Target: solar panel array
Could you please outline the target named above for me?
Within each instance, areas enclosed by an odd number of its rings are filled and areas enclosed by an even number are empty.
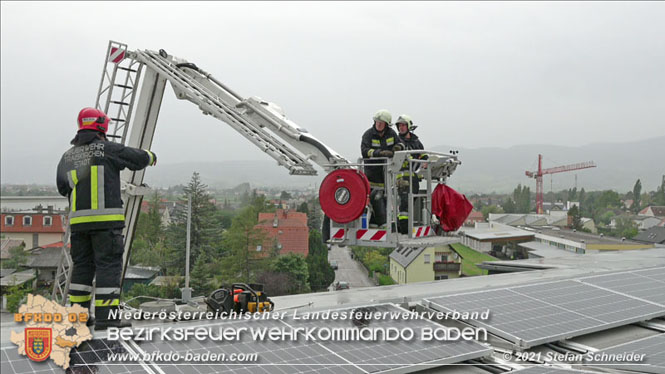
[[[228,357],[232,354],[258,354],[258,361],[243,363],[210,362],[198,363],[181,361],[173,362],[147,362],[139,360],[137,364],[112,364],[106,361],[107,353],[118,351],[118,343],[112,344],[106,341],[94,340],[88,349],[72,349],[70,367],[77,373],[124,373],[145,372],[148,367],[167,374],[194,373],[326,373],[330,374],[383,373],[396,372],[405,373],[486,356],[492,353],[491,347],[470,341],[430,342],[420,340],[420,329],[424,327],[443,328],[430,320],[388,319],[369,320],[368,329],[392,327],[401,328],[411,328],[416,334],[411,341],[331,341],[307,341],[301,333],[297,341],[254,340],[250,334],[244,334],[240,341],[189,340],[185,342],[156,339],[128,346],[122,345],[139,353],[166,352],[179,353],[182,357],[187,353],[196,354],[211,353],[224,354]],[[337,328],[342,327],[355,328],[351,320],[314,320],[306,321],[287,319],[282,321],[276,320],[242,321],[208,321],[177,325],[177,327],[189,326],[221,328],[279,328],[285,331],[300,327]],[[49,361],[35,364],[24,356],[19,356],[15,347],[2,350],[2,373],[61,373],[62,369]],[[401,308],[388,304],[372,306],[375,312],[406,312]],[[25,369],[21,367],[40,367],[40,371]]]
[[[665,373],[665,334],[661,334],[612,347],[595,354],[619,355],[631,353],[644,354],[645,356],[643,361],[635,360],[631,362],[625,361],[610,361],[605,363],[591,362],[586,364],[593,366],[607,367],[619,370],[629,370],[644,373],[649,373],[660,374]]]
[[[486,291],[465,293],[429,299],[425,299],[425,304],[436,310],[444,312],[482,312],[490,309],[489,320],[473,319],[468,322],[472,325],[485,328],[490,332],[510,341],[520,348],[528,348],[542,344],[649,319],[665,315],[665,307],[654,303],[573,280],[560,281],[533,285],[510,287]]]
[[[660,268],[649,269],[603,275],[581,278],[582,282],[609,290],[627,295],[664,306],[665,306],[665,269]]]
[[[99,374],[140,373],[151,372],[145,363],[119,362],[109,363],[107,359],[109,353],[128,353],[126,343],[118,342],[110,342],[104,339],[96,339],[84,343],[78,348],[74,348],[70,353],[70,366],[67,373],[80,374],[90,374],[95,373]],[[41,362],[35,362],[20,354],[15,346],[1,349],[0,358],[0,373],[32,374],[63,373],[63,368],[56,365],[51,359]]]

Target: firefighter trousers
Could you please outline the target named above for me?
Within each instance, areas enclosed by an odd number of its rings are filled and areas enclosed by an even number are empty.
[[[118,308],[119,304],[121,275],[124,246],[124,240],[121,229],[105,229],[74,232],[71,233],[71,254],[73,262],[73,271],[69,291],[70,304],[78,303],[85,308],[90,308],[93,289],[92,284],[96,276],[96,287],[94,291],[95,299],[95,317],[98,322],[108,320],[110,310]]]

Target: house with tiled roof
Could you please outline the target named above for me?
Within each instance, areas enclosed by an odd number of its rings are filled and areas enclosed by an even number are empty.
[[[26,248],[34,248],[62,241],[66,230],[66,217],[61,214],[52,213],[22,212],[2,212],[0,220],[0,231],[6,238],[20,240],[26,243]]]
[[[264,231],[266,237],[262,245],[248,249],[261,252],[261,256],[268,256],[273,248],[277,248],[280,255],[291,253],[300,254],[307,257],[309,249],[309,230],[307,224],[307,214],[291,210],[278,209],[273,213],[259,213],[258,223],[255,228]]]
[[[474,227],[476,222],[485,222],[484,216],[483,216],[482,212],[477,211],[473,210],[466,219],[464,224],[465,226]]]
[[[650,206],[645,208],[638,213],[638,215],[643,216],[658,217],[665,218],[665,206]]]

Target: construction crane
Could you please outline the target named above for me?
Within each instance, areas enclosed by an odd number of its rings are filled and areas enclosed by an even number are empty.
[[[542,169],[542,155],[538,154],[538,171],[525,171],[526,176],[536,179],[536,210],[537,214],[543,214],[543,204],[544,200],[543,195],[543,175],[559,173],[583,169],[596,167],[596,164],[592,161],[554,167],[546,169]]]
[[[129,50],[126,44],[110,41],[107,48],[106,58],[95,106],[111,117],[109,135],[116,141],[128,146],[150,150],[167,81],[178,99],[190,101],[203,113],[224,122],[284,167],[293,175],[317,175],[315,165],[328,173],[321,186],[319,196],[330,234],[330,242],[343,245],[378,246],[382,247],[419,246],[452,242],[453,238],[436,234],[433,228],[437,223],[432,217],[432,194],[434,187],[445,182],[461,163],[456,155],[423,150],[415,151],[399,151],[379,165],[384,167],[387,222],[384,228],[369,228],[367,223],[372,213],[369,204],[370,185],[363,171],[363,160],[354,163],[345,158],[287,118],[282,109],[275,104],[256,97],[244,98],[191,62],[176,57],[163,50]],[[125,237],[122,276],[123,280],[129,261],[129,255],[142,199],[149,191],[143,184],[144,170],[134,171],[126,169],[121,174],[126,227],[123,232]],[[396,227],[398,209],[397,176],[406,164],[409,172],[421,176],[427,189],[416,192],[408,191],[409,222],[407,235],[398,233]],[[65,304],[73,267],[65,239],[61,264],[58,268],[53,291],[53,299]],[[410,157],[411,153],[426,154],[427,160]],[[418,168],[424,163],[428,167]]]

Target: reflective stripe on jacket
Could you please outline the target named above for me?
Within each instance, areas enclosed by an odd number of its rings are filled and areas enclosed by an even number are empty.
[[[124,211],[120,188],[120,171],[126,168],[133,170],[139,170],[148,166],[154,156],[148,151],[130,147],[96,138],[86,143],[76,145],[63,154],[57,169],[57,186],[60,194],[69,197],[70,203],[69,223],[72,231],[111,228],[124,226]]]

